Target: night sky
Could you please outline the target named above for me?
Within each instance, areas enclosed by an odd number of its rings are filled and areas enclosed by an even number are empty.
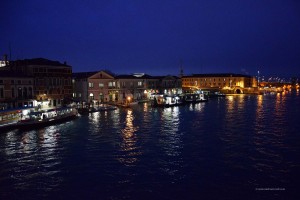
[[[258,69],[261,75],[299,76],[300,62],[300,1],[296,0],[160,0],[96,0],[92,1],[66,0],[2,0],[0,6],[0,55],[6,54],[11,55],[11,60],[35,58],[40,57],[67,63],[72,66],[74,72],[107,69],[117,74],[127,74],[137,72],[143,72],[152,75],[178,75],[181,61],[185,74],[200,73],[222,73],[226,72],[256,75]]]

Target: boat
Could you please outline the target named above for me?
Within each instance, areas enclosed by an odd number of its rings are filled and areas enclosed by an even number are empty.
[[[82,115],[91,113],[96,112],[103,111],[116,110],[117,108],[117,107],[112,105],[106,104],[101,104],[93,107],[87,108],[89,107],[82,108],[78,108],[78,113],[80,113]]]
[[[170,107],[184,105],[184,103],[180,97],[181,96],[175,95],[166,95],[156,94],[158,95],[153,95],[153,98],[151,102],[152,107]]]
[[[98,108],[95,109],[98,111],[106,111],[115,110],[118,108],[115,106],[105,104],[101,104],[101,106],[100,104]]]
[[[1,132],[16,129],[16,125],[19,121],[21,118],[22,113],[22,109],[10,109],[8,110],[1,110],[0,113],[0,130]]]
[[[193,103],[206,102],[208,101],[208,97],[207,99],[204,94],[200,93],[202,94],[185,94],[184,99],[185,102],[188,103]]]
[[[218,91],[219,92],[209,93],[209,97],[211,98],[212,97],[225,97],[226,95]]]
[[[16,109],[0,111],[0,128],[1,132],[4,131],[8,131],[16,129],[32,129],[39,128],[51,125],[65,122],[76,118],[78,113],[75,108],[65,107],[66,108],[61,108],[37,111],[33,108],[20,109]]]

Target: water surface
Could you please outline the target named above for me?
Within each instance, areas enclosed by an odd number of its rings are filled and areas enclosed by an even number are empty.
[[[299,119],[300,97],[299,92],[287,92],[282,94],[272,95],[243,95],[212,99],[208,102],[170,108],[151,108],[146,103],[129,109],[118,109],[114,111],[93,113],[63,124],[25,132],[15,131],[0,134],[0,199],[142,199],[297,199],[300,179],[300,126]]]

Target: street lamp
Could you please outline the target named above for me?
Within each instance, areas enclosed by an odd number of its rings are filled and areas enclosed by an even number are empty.
[[[130,103],[131,97],[129,97],[127,98],[128,102],[129,103]]]

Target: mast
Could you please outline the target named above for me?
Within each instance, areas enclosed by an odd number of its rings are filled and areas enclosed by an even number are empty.
[[[180,70],[179,77],[182,78],[183,76],[183,62],[184,61],[180,60]]]

